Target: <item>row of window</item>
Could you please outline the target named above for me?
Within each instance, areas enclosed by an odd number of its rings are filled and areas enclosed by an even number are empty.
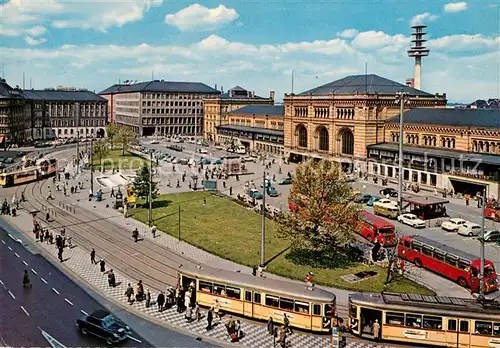
[[[169,102],[167,101],[157,101],[159,102],[151,101],[144,101],[143,100],[142,105],[144,107],[148,106],[149,107],[153,106],[154,107],[159,106],[166,107],[171,106],[169,107],[178,106],[182,106],[186,107],[196,106],[200,107],[201,106],[201,102],[197,101],[190,101],[186,102],[186,101],[182,102],[174,101]]]
[[[246,302],[252,302],[256,304],[264,304],[265,306],[277,308],[288,311],[295,312],[302,314],[310,314],[310,304],[307,302],[297,301],[293,299],[265,294],[264,297],[264,303],[262,303],[262,294],[257,292],[247,291],[246,289],[244,298]],[[241,289],[237,288],[214,283],[199,281],[199,290],[205,292],[234,299],[241,300]],[[321,316],[321,304],[312,304],[312,315]],[[332,314],[336,311],[334,305],[325,304],[325,313]]]
[[[414,328],[418,328],[438,330],[443,330],[444,321],[442,317],[422,315],[394,312],[386,312],[386,324],[400,326],[404,326]],[[500,337],[500,323],[489,321],[475,321],[473,334],[487,335]],[[463,333],[470,333],[469,320],[460,320],[459,331]],[[450,331],[457,331],[457,319],[448,319],[446,323],[447,325],[445,330]]]
[[[453,267],[468,271],[470,266],[470,262],[459,258],[453,254],[449,254],[444,251],[439,249],[435,249],[434,247],[428,246],[420,242],[414,241],[410,243],[409,241],[403,241],[404,247],[409,248],[416,252],[433,258],[439,261],[444,262]]]
[[[197,121],[196,119],[191,117],[187,118],[182,117],[168,118],[148,118],[144,117],[146,118],[142,118],[142,124],[146,124],[148,125],[155,124],[160,125],[181,124],[186,124],[193,125],[197,122],[199,127],[203,125],[202,121],[200,120]]]
[[[210,97],[210,95],[193,94],[177,94],[157,93],[143,93],[142,95],[143,99],[182,99],[180,100],[187,99],[202,99],[208,97]]]
[[[79,123],[78,127],[103,127],[107,124],[105,119],[91,119],[89,120],[80,120],[80,125]],[[75,120],[51,120],[50,125],[51,123],[51,127],[73,127],[77,126]]]

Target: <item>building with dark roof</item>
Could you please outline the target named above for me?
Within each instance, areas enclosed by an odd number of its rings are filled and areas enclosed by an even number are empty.
[[[269,97],[263,97],[256,95],[254,91],[250,91],[240,86],[236,86],[225,92],[221,86],[221,94],[207,98],[203,100],[204,108],[204,138],[210,141],[215,141],[217,131],[215,127],[229,123],[229,114],[238,109],[250,105],[274,105],[274,101],[275,95],[274,91],[270,91]]]
[[[29,102],[30,111],[31,133],[32,140],[42,140],[58,138],[72,138],[105,137],[105,132],[107,109],[107,101],[102,97],[90,91],[85,90],[67,89],[59,89],[31,90],[23,90],[23,92]]]
[[[203,109],[202,100],[220,94],[220,92],[200,82],[181,82],[158,80],[137,83],[131,82],[123,84],[115,84],[98,93],[108,100],[108,120],[118,125],[130,127],[139,135],[165,135],[169,134],[190,135],[200,134],[203,127]]]
[[[248,152],[268,153],[276,155],[283,155],[284,134],[283,127],[284,105],[249,105],[230,112],[228,116],[228,122],[227,124],[216,127],[217,131],[216,142],[226,146],[242,145],[246,148]]]
[[[29,127],[29,116],[26,98],[22,90],[17,85],[14,89],[7,83],[5,79],[0,79],[0,146],[5,147],[10,143],[22,143],[23,141],[29,134],[27,130]]]
[[[367,157],[367,145],[379,143],[384,136],[384,124],[385,120],[399,113],[399,106],[395,101],[396,93],[402,91],[407,93],[410,102],[405,105],[406,110],[421,107],[441,108],[446,106],[446,95],[428,93],[374,74],[348,76],[298,94],[286,94],[284,99],[285,109],[284,121],[285,143],[286,152],[290,154],[292,158],[298,160],[308,157],[327,157],[350,162],[365,161]]]

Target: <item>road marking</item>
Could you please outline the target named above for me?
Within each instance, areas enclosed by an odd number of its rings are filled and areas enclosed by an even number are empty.
[[[139,343],[141,343],[143,342],[138,339],[132,336],[128,335],[127,336],[127,337]]]
[[[30,316],[26,309],[22,306],[21,307],[21,308],[26,315],[29,316]]]
[[[11,251],[12,251],[12,249],[9,245],[8,249]]]
[[[15,239],[9,232],[8,236],[15,241]]]
[[[15,297],[13,293],[9,290],[8,292],[10,296],[14,299],[15,299]]]
[[[47,282],[44,278],[40,278],[42,281],[43,282],[46,284],[47,284]]]
[[[15,253],[15,256],[18,258],[20,258],[19,254]]]
[[[55,292],[55,293],[59,295],[60,293],[54,288],[51,289]]]
[[[2,242],[3,244],[7,244],[6,243],[3,239]]]
[[[27,262],[23,260],[23,262],[27,267],[28,265],[28,263]]]
[[[83,314],[88,316],[88,313],[82,310],[81,311],[80,309],[81,313],[83,313]]]
[[[65,301],[72,306],[75,305],[73,303],[66,298],[65,297]]]
[[[36,276],[37,272],[32,268],[31,269],[31,270]]]

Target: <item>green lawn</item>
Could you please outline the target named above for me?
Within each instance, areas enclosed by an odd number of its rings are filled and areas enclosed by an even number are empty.
[[[98,170],[103,166],[106,171],[113,168],[118,168],[121,170],[133,170],[137,169],[147,162],[144,158],[126,151],[124,156],[122,156],[122,150],[111,150],[107,156],[100,161],[94,157],[93,164],[96,170]]]
[[[181,207],[181,224],[180,233],[181,239],[211,253],[243,265],[252,266],[259,264],[260,256],[261,216],[241,206],[227,198],[217,197],[205,192],[186,193],[163,195],[157,198],[154,203],[153,218],[158,229],[177,237],[179,233],[178,212],[180,201]],[[392,283],[385,289],[384,284],[386,274],[385,270],[379,267],[360,264],[342,265],[336,268],[320,268],[292,262],[288,251],[289,242],[277,236],[275,222],[271,220],[266,220],[266,252],[267,270],[273,273],[290,278],[303,280],[308,271],[314,271],[314,283],[351,290],[379,292],[383,290],[401,292],[427,294],[433,295],[432,291],[409,280],[403,279]],[[367,270],[374,270],[379,274],[371,279],[355,283],[350,283],[343,280],[340,276]],[[143,222],[148,223],[148,211],[144,208],[138,208],[129,211],[132,217]],[[206,206],[203,206],[203,198],[206,198]]]

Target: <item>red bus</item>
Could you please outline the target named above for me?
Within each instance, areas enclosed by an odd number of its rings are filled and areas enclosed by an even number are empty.
[[[487,204],[485,208],[485,217],[491,219],[495,221],[499,221],[500,223],[500,202],[492,202],[488,204]]]
[[[413,263],[419,267],[423,267],[450,279],[456,282],[463,287],[470,288],[472,292],[479,293],[479,273],[481,261],[477,256],[461,251],[422,236],[415,235],[402,237],[399,242],[398,249],[398,256],[403,259]],[[485,293],[498,290],[497,275],[493,263],[489,260],[485,260],[484,277],[482,287]]]
[[[358,227],[357,232],[365,238],[372,243],[378,241],[381,245],[387,247],[396,245],[396,240],[395,226],[388,221],[382,218],[370,213],[366,211],[361,211],[358,215],[358,220],[360,223]]]

